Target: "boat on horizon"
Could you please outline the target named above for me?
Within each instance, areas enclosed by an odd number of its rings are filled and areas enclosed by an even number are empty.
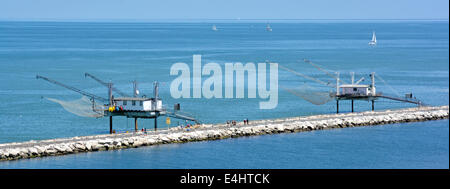
[[[213,25],[212,28],[213,31],[218,31],[217,27],[215,26],[217,25]]]
[[[266,31],[272,32],[272,28],[271,28],[270,24],[267,24],[266,29]]]

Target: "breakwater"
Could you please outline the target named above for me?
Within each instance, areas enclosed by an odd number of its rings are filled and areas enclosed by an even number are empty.
[[[352,127],[419,121],[442,119],[448,119],[449,115],[449,106],[441,106],[439,107],[426,107],[391,110],[368,112],[306,116],[266,120],[251,120],[249,125],[245,125],[241,122],[234,126],[223,124],[203,124],[195,128],[187,130],[179,127],[172,128],[167,130],[155,132],[142,132],[98,135],[47,140],[0,144],[0,160],[11,160],[38,157],[60,155],[84,152],[119,149],[170,143],[180,143],[193,141],[212,140],[234,137],[280,133],[308,131],[326,129]]]

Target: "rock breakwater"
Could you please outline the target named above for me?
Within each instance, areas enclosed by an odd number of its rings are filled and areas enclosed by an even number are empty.
[[[308,131],[317,130],[339,128],[374,125],[398,123],[444,119],[449,119],[449,106],[440,106],[438,107],[426,107],[368,112],[306,116],[266,120],[256,120],[247,125],[240,123],[235,126],[231,126],[226,124],[203,124],[198,127],[188,130],[178,127],[163,131],[153,132],[142,132],[115,134],[110,134],[78,137],[11,143],[0,144],[0,161],[39,157],[60,155],[94,151],[110,150],[154,145],[172,143],[181,143],[194,141],[213,140],[235,137],[258,135],[279,133]]]

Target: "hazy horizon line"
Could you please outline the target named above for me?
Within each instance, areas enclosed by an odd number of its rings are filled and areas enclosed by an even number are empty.
[[[449,18],[407,18],[409,19],[401,18],[378,18],[380,19],[372,18],[361,19],[347,18],[332,18],[328,19],[312,18],[259,18],[194,18],[190,19],[182,18],[170,18],[148,19],[134,19],[114,18],[88,19],[90,18],[83,19],[79,19],[57,18],[59,19],[51,18],[35,18],[37,19],[29,18],[0,18],[0,21],[13,21],[34,22],[32,21],[41,22],[83,22],[87,21],[94,22],[140,22],[163,21],[179,21],[188,22],[211,21],[233,21],[237,22],[242,21],[449,21]]]

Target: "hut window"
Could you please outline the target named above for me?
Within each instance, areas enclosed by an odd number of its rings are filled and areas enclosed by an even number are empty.
[[[123,101],[123,105],[127,105],[127,101],[125,101],[127,100]]]
[[[357,88],[353,88],[353,91],[357,91]]]
[[[142,106],[143,105],[143,101],[139,101],[139,105]]]
[[[134,107],[136,104],[136,103],[133,99],[132,104]]]

